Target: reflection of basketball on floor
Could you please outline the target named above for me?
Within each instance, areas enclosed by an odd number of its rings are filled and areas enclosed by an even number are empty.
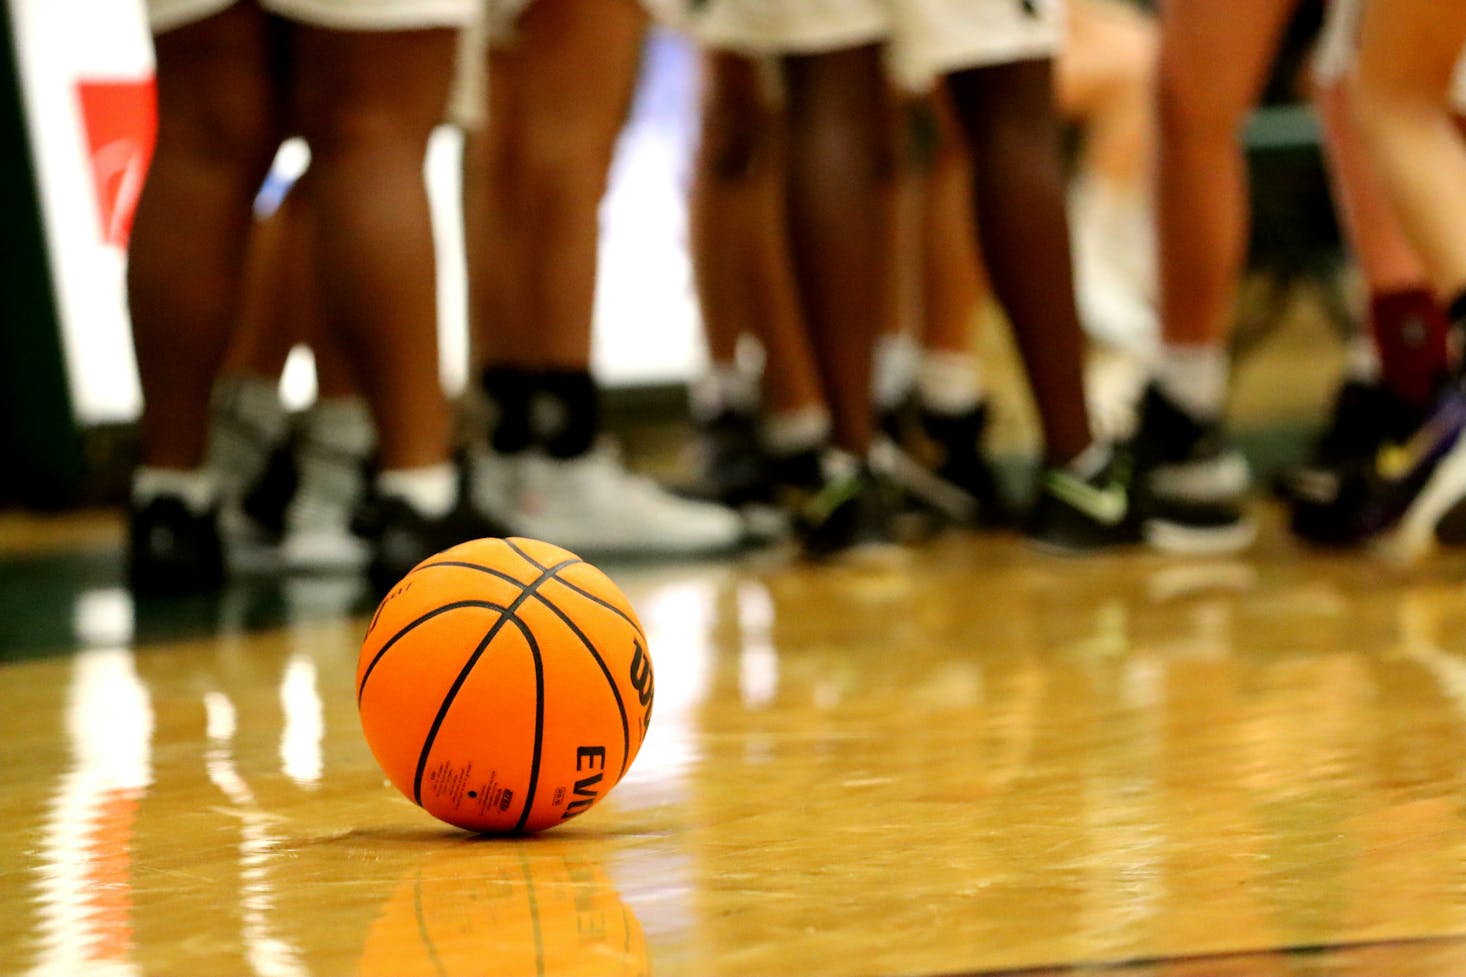
[[[597,863],[575,855],[514,847],[456,847],[408,874],[368,931],[358,972],[364,976],[421,974],[530,975],[598,975],[624,977],[650,974],[648,947],[640,924]]]
[[[603,572],[562,549],[538,540],[475,539],[419,563],[381,602],[366,635],[357,667],[358,704],[364,732],[374,756],[397,788],[437,818],[470,830],[499,833],[542,830],[588,810],[621,779],[638,752],[651,716],[654,688],[651,663],[643,631],[625,595]]]

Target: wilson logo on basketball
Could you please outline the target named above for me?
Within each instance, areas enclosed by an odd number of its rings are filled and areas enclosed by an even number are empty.
[[[644,734],[650,722],[654,697],[654,677],[652,672],[650,659],[645,653],[639,641],[633,641],[634,651],[629,670],[631,683],[638,693],[638,699],[644,710],[641,722],[641,727]]]

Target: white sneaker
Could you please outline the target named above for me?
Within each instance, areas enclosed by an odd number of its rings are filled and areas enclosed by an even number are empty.
[[[613,449],[601,448],[574,459],[552,459],[536,453],[523,458],[517,508],[512,525],[522,534],[559,545],[581,555],[681,555],[722,551],[734,548],[743,540],[742,521],[734,511],[721,505],[681,498],[646,477],[628,472]]]
[[[524,535],[519,525],[519,498],[522,490],[524,453],[501,454],[484,445],[476,445],[468,451],[470,486],[474,507],[480,512],[503,525],[512,533]]]

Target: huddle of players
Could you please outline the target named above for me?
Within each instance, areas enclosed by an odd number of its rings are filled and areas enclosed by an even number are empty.
[[[744,540],[747,527],[723,507],[772,502],[787,515],[805,552],[820,558],[893,541],[898,513],[910,502],[981,522],[1008,515],[981,443],[987,408],[958,382],[933,382],[911,417],[879,417],[872,405],[872,363],[893,311],[901,243],[893,199],[899,159],[891,78],[915,92],[940,84],[950,97],[957,130],[976,160],[971,187],[988,276],[1015,332],[1043,423],[1044,455],[1022,528],[1052,550],[1081,552],[1138,542],[1191,551],[1234,549],[1249,542],[1246,465],[1221,433],[1226,366],[1223,318],[1188,329],[1181,319],[1189,274],[1203,276],[1229,305],[1240,257],[1176,235],[1178,173],[1217,162],[1186,155],[1186,134],[1167,130],[1196,123],[1224,129],[1237,155],[1235,120],[1243,110],[1186,112],[1210,98],[1195,79],[1231,73],[1237,90],[1251,92],[1272,48],[1265,30],[1239,40],[1254,56],[1230,58],[1183,48],[1206,38],[1205,0],[1174,0],[1165,7],[1160,85],[1160,200],[1162,351],[1132,439],[1113,445],[1093,436],[1086,406],[1050,68],[1063,34],[1062,9],[1038,0],[707,0],[661,13],[709,46],[762,64],[759,86],[784,122],[773,142],[782,168],[771,200],[780,233],[759,243],[746,279],[791,303],[803,335],[773,334],[756,321],[745,324],[766,347],[765,385],[805,379],[820,407],[765,438],[748,403],[725,400],[706,420],[710,454],[700,502],[680,498],[614,468],[592,451],[598,429],[585,340],[571,370],[488,362],[481,378],[493,425],[469,467],[454,463],[445,409],[425,404],[421,368],[415,382],[401,360],[432,351],[430,304],[419,298],[410,340],[382,322],[348,340],[376,351],[349,353],[375,420],[376,476],[334,494],[364,511],[351,520],[373,580],[388,584],[425,555],[468,536],[523,533],[594,551],[599,538],[569,539],[532,515],[559,486],[568,507],[621,497],[635,483],[642,524],[606,547],[647,541],[666,552],[729,549]],[[1444,349],[1443,342],[1410,347],[1411,366],[1392,372],[1389,354],[1379,381],[1347,384],[1331,432],[1286,483],[1299,533],[1324,542],[1354,541],[1409,520],[1418,499],[1431,499],[1431,523],[1450,526],[1450,503],[1466,491],[1448,461],[1462,422],[1454,366],[1437,356],[1426,393],[1394,380],[1418,375],[1422,349]],[[217,514],[228,494],[209,479],[190,480],[203,448],[166,450],[168,409],[157,374],[171,321],[146,305],[166,275],[137,261],[134,242],[134,326],[155,339],[137,344],[145,397],[145,463],[135,484],[130,541],[133,586],[160,593],[212,585],[224,573]],[[478,0],[417,4],[390,0],[274,0],[263,5],[283,18],[340,32],[460,27],[477,17]],[[1419,431],[1432,440],[1403,474],[1376,466],[1377,449]],[[155,27],[169,28],[231,5],[154,0]],[[322,316],[344,332],[376,311],[324,294]],[[752,171],[754,161],[728,152],[701,176],[733,182]],[[159,59],[163,151],[168,136],[172,57]],[[321,232],[331,213],[314,214],[315,268],[341,239]],[[935,461],[915,475],[907,439],[914,432]],[[490,5],[500,25],[534,14],[507,2]],[[1280,31],[1288,0],[1254,0]],[[707,253],[748,246],[729,225]],[[1235,230],[1247,219],[1240,206],[1208,220]],[[570,0],[535,0],[535,6],[595,16]],[[139,217],[145,247],[153,227],[146,193]],[[363,269],[346,267],[335,281],[350,283]],[[603,525],[620,515],[610,508],[592,514]],[[335,158],[327,151],[312,166],[321,170]]]

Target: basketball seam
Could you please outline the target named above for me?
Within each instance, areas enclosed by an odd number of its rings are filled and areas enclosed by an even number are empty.
[[[559,575],[559,570],[586,562],[577,558],[557,565],[553,571],[508,539],[504,543],[543,575],[535,584],[534,597],[560,619],[580,641],[596,662],[607,682],[617,706],[623,734],[623,751],[616,783],[625,775],[630,759],[629,718],[624,700],[615,678],[594,645],[584,633],[560,607],[537,590],[539,586],[551,579],[584,598],[610,611],[633,627],[644,646],[648,644],[644,632],[637,621],[621,609],[595,594]],[[447,565],[476,570],[525,586],[513,578],[490,567],[469,562],[445,561],[431,566],[443,566]]]
[[[537,600],[558,617],[561,621],[580,641],[595,660],[610,688],[617,705],[623,734],[623,748],[620,771],[617,777],[617,782],[624,776],[629,752],[629,720],[620,692],[613,675],[594,645],[584,633],[562,609],[543,595],[535,593]],[[556,577],[556,582],[565,583],[560,578]]]
[[[463,600],[437,607],[409,623],[384,643],[374,656],[362,676],[358,689],[357,702],[360,707],[366,683],[380,660],[393,645],[417,627],[440,614],[453,610],[468,607],[477,607],[505,613],[506,609],[504,605],[478,600]]]
[[[580,561],[576,558],[551,567],[540,567],[540,577],[527,584],[521,583],[521,592],[504,610],[464,666],[446,694],[422,747],[414,780],[414,800],[421,806],[421,781],[437,734],[459,691],[478,660],[487,649],[506,621],[511,619],[521,629],[530,648],[536,667],[536,716],[534,744],[529,781],[521,814],[514,831],[521,830],[528,819],[536,791],[543,746],[544,698],[544,682],[543,663],[538,644],[532,632],[516,614],[517,609],[547,581],[554,578],[560,569]]]
[[[555,614],[580,641],[596,662],[607,682],[617,706],[623,734],[623,746],[620,767],[615,783],[619,783],[624,776],[630,762],[629,719],[626,706],[617,683],[608,666],[591,641],[565,611],[538,590],[534,595],[538,601]],[[647,644],[645,636],[637,622],[612,604],[560,576],[557,571],[553,579],[568,589],[615,613],[634,628],[643,645]],[[507,545],[533,566],[545,571],[546,567],[511,541],[506,541]]]

